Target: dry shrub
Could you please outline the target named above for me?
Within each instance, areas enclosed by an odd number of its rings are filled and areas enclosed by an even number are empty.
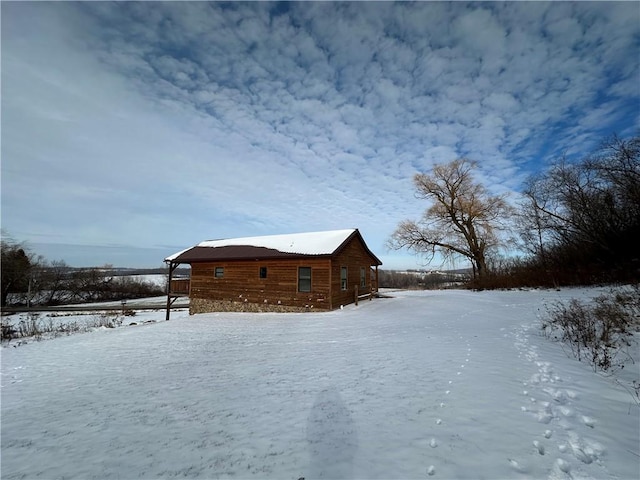
[[[640,289],[637,285],[633,287],[613,290],[608,294],[599,295],[590,302],[584,302],[573,299],[567,304],[556,302],[548,308],[548,317],[543,320],[542,328],[547,336],[567,343],[578,360],[589,362],[596,370],[607,371],[624,367],[625,363],[635,361],[628,353],[628,348],[633,341],[633,333],[638,331],[640,308]]]

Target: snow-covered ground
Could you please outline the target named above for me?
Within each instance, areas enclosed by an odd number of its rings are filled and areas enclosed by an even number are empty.
[[[594,373],[591,367],[566,356],[563,347],[540,336],[538,324],[546,302],[601,293],[594,290],[490,292],[449,291],[395,292],[394,298],[365,301],[333,312],[301,314],[212,314],[188,316],[186,312],[173,312],[171,321],[105,329],[2,349],[1,390],[2,478],[130,479],[145,478],[245,478],[482,479],[548,478],[553,479],[637,479],[640,469],[640,410],[631,393],[612,379]],[[638,363],[623,369],[627,381],[639,378]],[[164,312],[147,312],[144,317],[155,315],[162,321]]]

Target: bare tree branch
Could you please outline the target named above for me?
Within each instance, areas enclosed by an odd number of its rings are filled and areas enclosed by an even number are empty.
[[[417,253],[428,253],[434,256],[437,252],[444,256],[459,255],[469,259],[478,275],[485,275],[487,268],[486,259],[487,251],[498,246],[500,242],[496,233],[504,228],[503,219],[511,215],[512,211],[506,202],[504,196],[491,196],[482,185],[474,181],[472,173],[476,166],[474,162],[464,159],[459,159],[447,164],[436,165],[430,174],[421,173],[414,177],[417,198],[428,200],[433,203],[425,212],[420,222],[406,220],[400,223],[387,245],[395,249],[407,248]]]

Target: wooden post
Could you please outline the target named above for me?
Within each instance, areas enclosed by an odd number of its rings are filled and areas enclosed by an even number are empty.
[[[355,305],[358,306],[358,286],[356,283],[355,288]]]
[[[376,279],[375,290],[377,294],[379,290],[379,282],[378,269],[378,265],[376,265],[375,268],[375,275]]]
[[[169,273],[167,285],[167,294],[166,315],[165,320],[168,321],[170,320],[170,309],[173,302],[171,300],[171,285],[172,281],[173,273],[178,264],[172,262],[168,262],[169,264]]]

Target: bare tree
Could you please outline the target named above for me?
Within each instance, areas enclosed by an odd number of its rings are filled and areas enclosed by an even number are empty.
[[[523,193],[525,200],[521,208],[520,219],[521,237],[531,246],[536,245],[531,250],[537,260],[545,267],[552,261],[566,271],[589,267],[601,272],[617,269],[632,272],[638,268],[637,239],[640,234],[640,137],[623,140],[613,136],[594,154],[584,159],[572,162],[563,157],[546,171],[537,174],[528,180]]]
[[[42,296],[41,302],[47,305],[52,305],[71,301],[70,286],[71,268],[62,260],[50,262],[43,261],[37,273],[34,277],[38,280],[38,286]]]
[[[1,273],[2,293],[0,301],[3,308],[7,303],[8,297],[10,293],[19,293],[23,294],[27,292],[29,287],[29,281],[32,267],[32,263],[28,249],[14,240],[3,231],[0,238],[1,262]]]
[[[427,253],[433,258],[437,252],[447,258],[454,256],[462,256],[471,262],[475,277],[482,278],[487,272],[487,257],[490,251],[500,245],[499,231],[504,229],[512,210],[505,200],[505,196],[490,195],[484,186],[474,180],[472,173],[477,163],[464,159],[458,159],[446,164],[435,165],[431,174],[417,174],[414,178],[416,197],[431,201],[432,205],[426,210],[421,220],[417,222],[409,220],[401,222],[387,244],[394,249],[407,248],[417,253]]]

